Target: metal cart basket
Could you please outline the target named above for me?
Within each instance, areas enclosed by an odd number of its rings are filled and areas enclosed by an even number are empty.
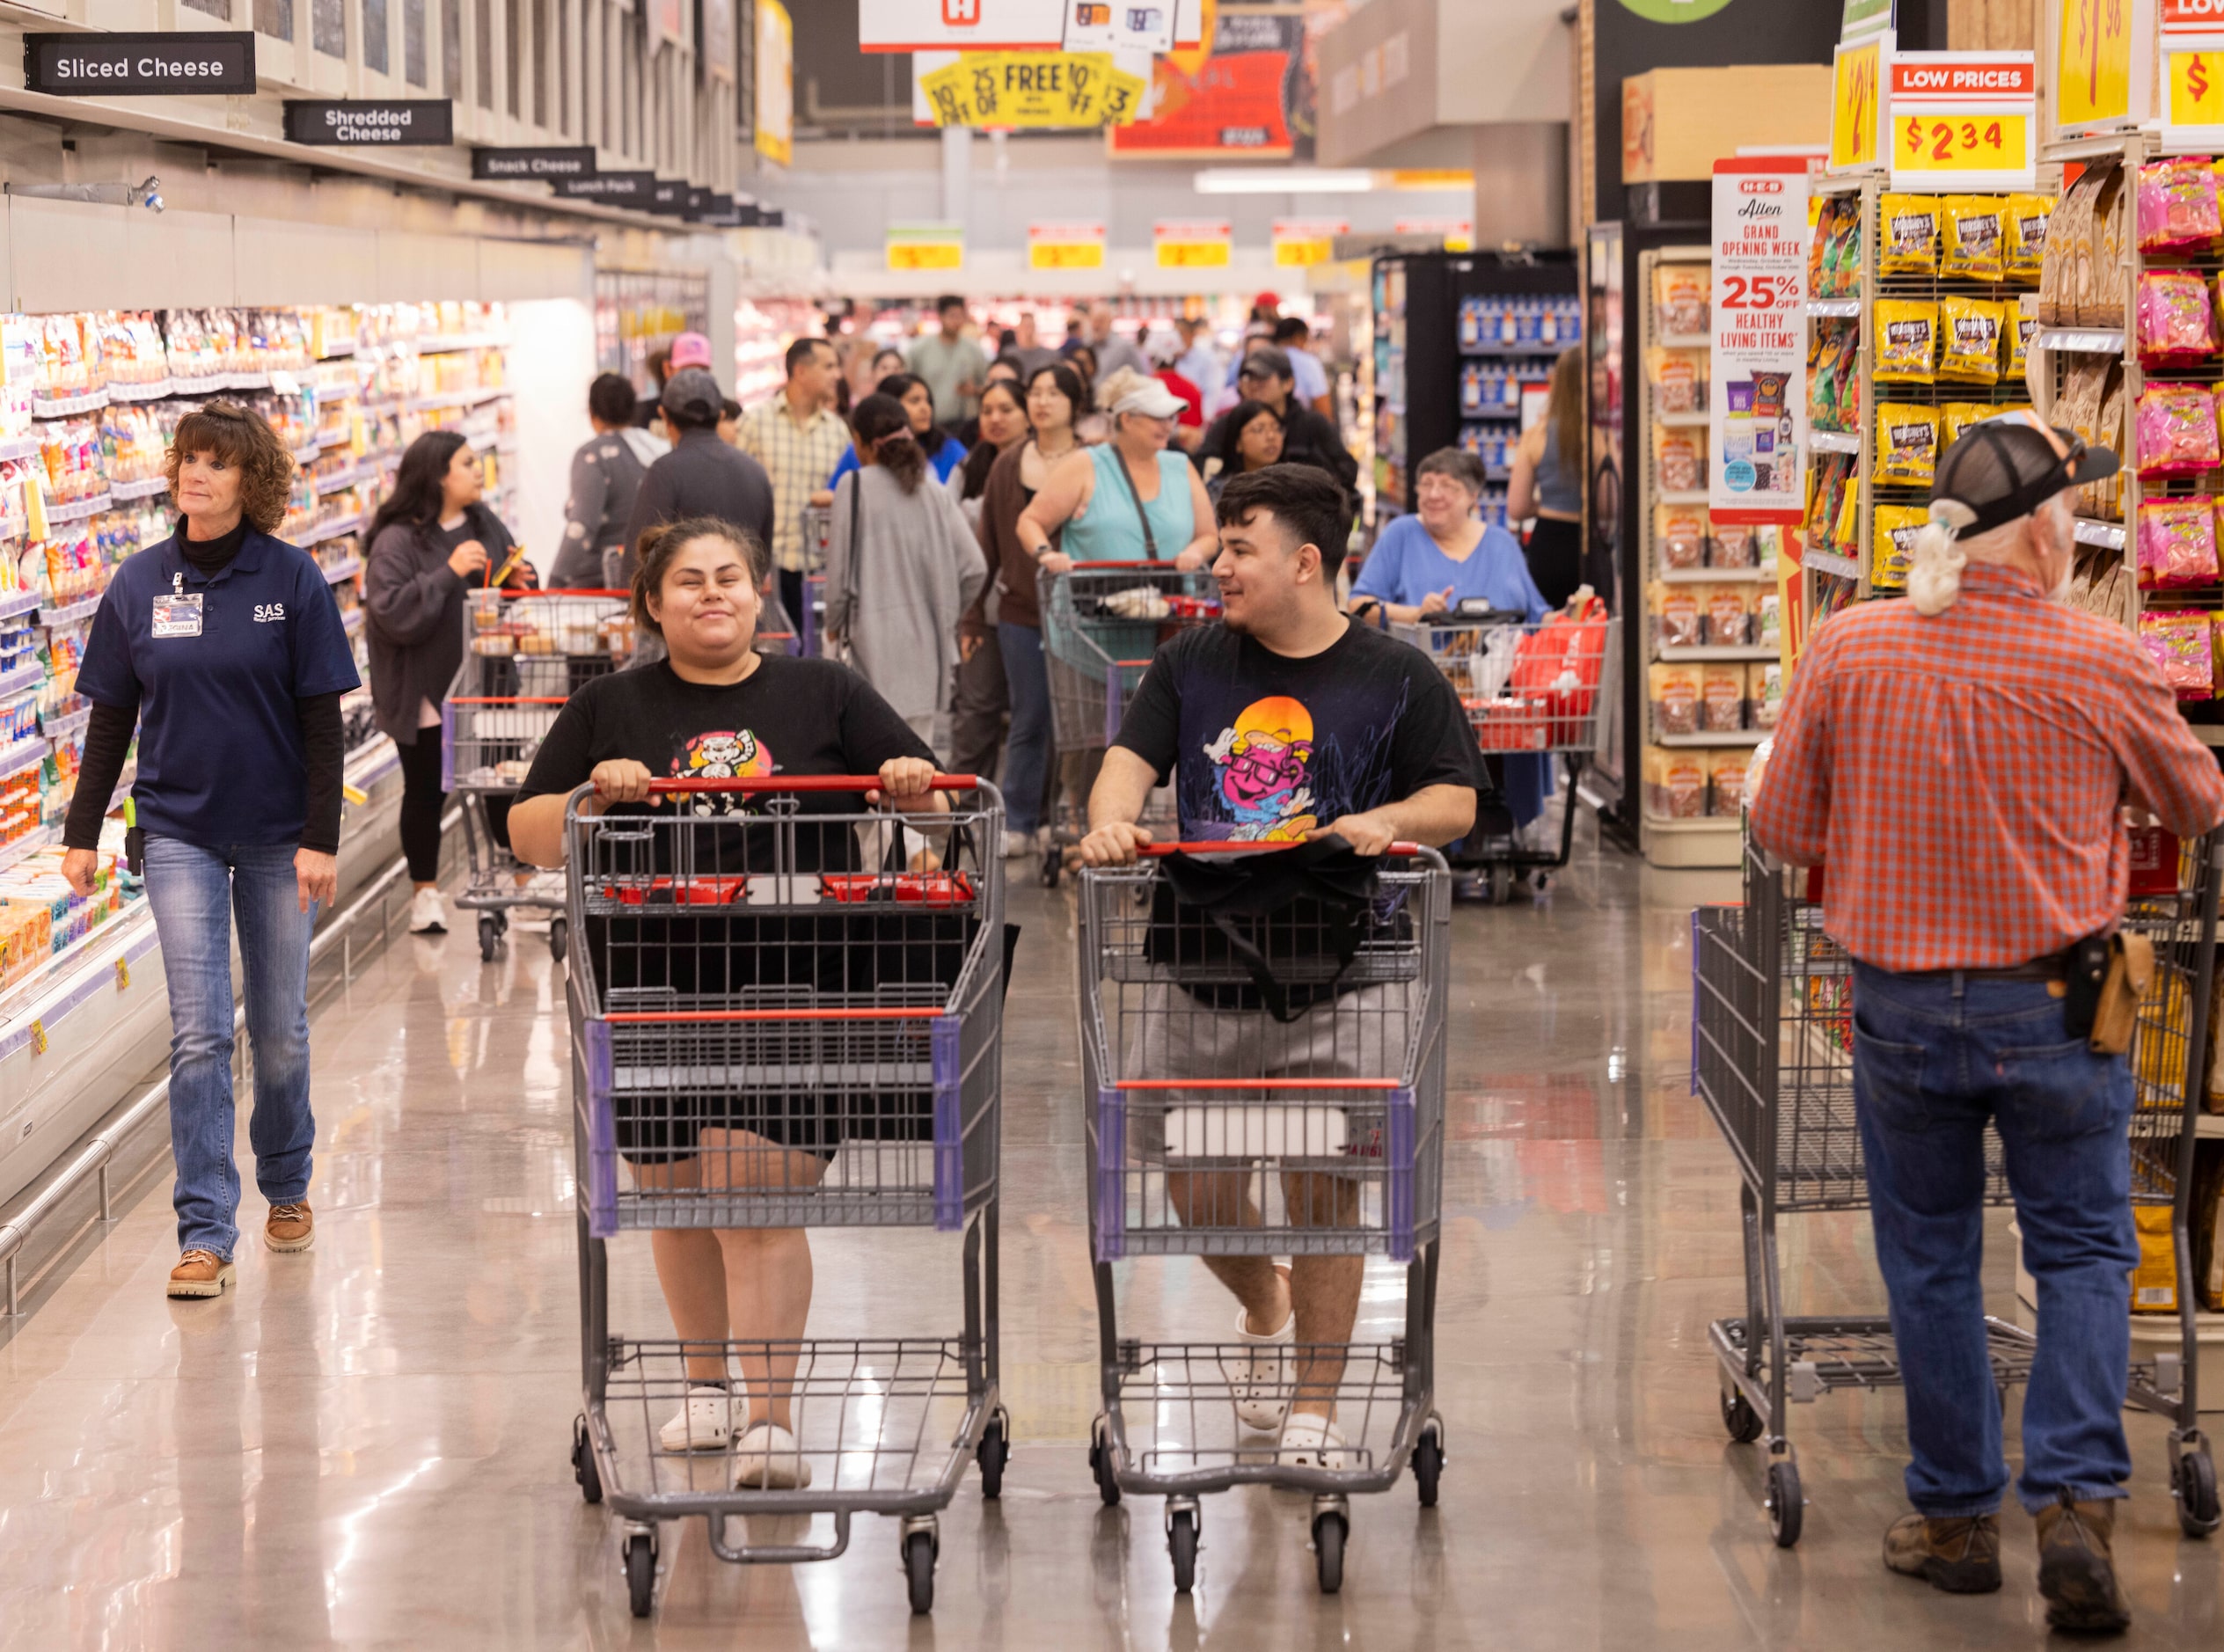
[[[1183,628],[1218,618],[1217,591],[1207,574],[1182,572],[1165,561],[1077,562],[1069,573],[1038,575],[1044,660],[1050,693],[1054,750],[1050,772],[1049,834],[1042,861],[1042,882],[1055,888],[1064,864],[1065,852],[1086,836],[1086,798],[1128,704],[1159,645]],[[1146,811],[1141,823],[1159,830],[1173,823],[1171,809],[1160,805]]]
[[[634,1614],[652,1609],[660,1521],[704,1516],[713,1552],[729,1562],[799,1562],[840,1555],[856,1513],[896,1517],[914,1612],[932,1608],[939,1511],[977,1459],[985,1497],[998,1496],[1011,1432],[998,1395],[997,1244],[1003,920],[1000,798],[970,777],[937,777],[937,790],[977,793],[945,816],[814,812],[854,809],[869,777],[784,777],[655,783],[669,806],[647,813],[582,815],[582,786],[567,808],[568,911],[576,933],[569,972],[582,1286],[584,1411],[575,1428],[573,1464],[587,1502],[605,1502],[626,1522],[625,1558]],[[610,1326],[608,1241],[625,1230],[922,1226],[962,1234],[963,1327],[952,1335],[704,1341],[621,1334]],[[735,1396],[791,1407],[805,1484],[786,1489],[741,1458],[735,1437],[676,1453],[658,1427],[701,1381],[733,1373]],[[759,1545],[728,1540],[732,1516],[830,1513],[831,1542]]]
[[[1163,1495],[1177,1590],[1193,1586],[1203,1494],[1259,1483],[1312,1493],[1311,1527],[1320,1588],[1340,1590],[1351,1494],[1386,1490],[1410,1461],[1423,1505],[1434,1506],[1445,1457],[1443,1425],[1433,1408],[1433,1318],[1441,1198],[1450,879],[1440,855],[1399,844],[1348,967],[1293,917],[1275,976],[1311,1003],[1290,1022],[1274,1021],[1244,969],[1164,944],[1194,912],[1173,902],[1160,866],[1165,852],[1258,852],[1261,845],[1162,845],[1132,867],[1083,870],[1079,887],[1078,958],[1089,1215],[1101,1341],[1101,1411],[1094,1424],[1090,1462],[1105,1503],[1128,1493]],[[1130,1256],[1276,1256],[1384,1255],[1406,1266],[1404,1334],[1382,1344],[1287,1344],[1261,1360],[1258,1343],[1141,1341],[1121,1334],[1112,1264]],[[1259,1400],[1284,1418],[1299,1402],[1331,1400],[1347,1444],[1340,1463],[1298,1462],[1275,1431],[1256,1432]]]
[[[1619,620],[1600,611],[1581,615],[1556,614],[1540,623],[1523,622],[1518,616],[1450,615],[1439,619],[1393,626],[1394,632],[1430,655],[1458,691],[1483,753],[1494,757],[1545,764],[1545,792],[1554,790],[1555,768],[1565,768],[1566,785],[1557,847],[1529,842],[1503,811],[1478,821],[1475,830],[1451,859],[1456,873],[1478,879],[1493,904],[1504,904],[1518,876],[1539,891],[1569,860],[1582,771],[1607,741],[1609,708],[1618,703]]]

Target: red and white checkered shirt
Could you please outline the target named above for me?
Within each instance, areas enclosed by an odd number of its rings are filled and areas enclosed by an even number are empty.
[[[1866,603],[1829,619],[1799,662],[1752,813],[1754,837],[1791,864],[1825,866],[1825,929],[1860,961],[1892,971],[2015,968],[2115,925],[2128,898],[2128,842],[2118,806],[2142,804],[2181,837],[2203,833],[2224,819],[2224,773],[2177,713],[2172,692],[2135,639],[2120,625],[2049,601],[2028,574],[1973,562],[1962,572],[1960,598],[1942,614],[1926,618],[1905,599]]]

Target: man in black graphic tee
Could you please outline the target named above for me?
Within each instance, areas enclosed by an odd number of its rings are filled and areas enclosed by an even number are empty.
[[[1154,786],[1174,780],[1182,839],[1297,843],[1335,835],[1363,856],[1380,855],[1397,841],[1443,846],[1468,832],[1489,781],[1459,696],[1423,653],[1343,616],[1335,600],[1350,507],[1335,479],[1316,467],[1278,464],[1231,480],[1218,506],[1221,545],[1213,569],[1224,606],[1223,623],[1182,632],[1157,654],[1128,711],[1090,798],[1091,830],[1079,852],[1088,866],[1125,865],[1153,837],[1136,822]],[[1366,1078],[1397,1075],[1405,1052],[1412,983],[1383,982],[1323,998],[1287,1023],[1183,991],[1170,977],[1151,982],[1121,1020],[1130,1039],[1122,1078]],[[1289,1379],[1277,1345],[1347,1343],[1356,1319],[1364,1260],[1358,1256],[1303,1255],[1287,1274],[1262,1256],[1208,1256],[1206,1264],[1240,1301],[1235,1336],[1256,1350],[1230,1363],[1237,1415],[1256,1430],[1281,1430],[1281,1457],[1303,1466],[1347,1467],[1353,1455],[1334,1417],[1342,1355],[1306,1354]],[[1190,1227],[1259,1225],[1247,1171],[1182,1167],[1185,1137],[1168,1122],[1213,1106],[1161,1091],[1130,1104],[1129,1150],[1166,1173],[1168,1206]],[[1291,1226],[1353,1226],[1359,1217],[1358,1178],[1329,1172],[1284,1172],[1284,1202]],[[1256,1106],[1341,1138],[1362,1108],[1293,1105],[1280,1098]],[[1222,1104],[1250,1098],[1203,1091]]]

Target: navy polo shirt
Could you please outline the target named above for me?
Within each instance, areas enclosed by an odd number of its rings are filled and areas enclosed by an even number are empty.
[[[252,529],[233,560],[210,578],[194,569],[182,555],[176,535],[119,566],[93,621],[76,688],[94,703],[140,711],[137,773],[133,793],[139,825],[151,832],[207,846],[296,843],[305,828],[307,761],[296,701],[355,688],[361,683],[330,585],[312,557]],[[167,603],[175,595],[201,596],[199,635],[179,622],[189,605]],[[153,634],[157,599],[171,609],[165,635]]]

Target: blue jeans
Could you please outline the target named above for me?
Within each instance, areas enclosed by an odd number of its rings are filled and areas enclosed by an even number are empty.
[[[1011,721],[1006,749],[1004,789],[1007,830],[1023,835],[1035,832],[1041,822],[1046,779],[1054,749],[1049,683],[1040,628],[999,622],[997,632],[1010,695]]]
[[[2067,1490],[2081,1502],[2121,1497],[2132,1467],[2121,1418],[2129,1362],[2129,1274],[2139,1254],[2129,1201],[2128,1126],[2134,1089],[2124,1058],[2097,1055],[2066,1032],[2063,1004],[2043,982],[1971,980],[1957,974],[1901,975],[1855,966],[1854,1081],[1879,1257],[1906,1384],[1912,1460],[1905,1480],[1913,1507],[1933,1518],[1993,1513],[2008,1482],[1998,1402],[1988,1363],[1980,1276],[1986,1121],[1998,1128],[2021,1231],[2024,1264],[2037,1283],[2038,1343],[2023,1414],[2024,1464],[2017,1495],[2033,1513]]]
[[[299,911],[293,844],[208,847],[150,833],[145,843],[145,883],[165,962],[172,1029],[169,1105],[177,1178],[174,1194],[180,1249],[204,1249],[228,1260],[235,1253],[239,1185],[232,1155],[235,1125],[232,1076],[234,1007],[230,961],[231,922],[236,917],[245,976],[245,1019],[253,1056],[254,1099],[249,1129],[260,1191],[274,1206],[304,1198],[311,1181],[313,1139],[306,990],[309,947],[316,913]]]

